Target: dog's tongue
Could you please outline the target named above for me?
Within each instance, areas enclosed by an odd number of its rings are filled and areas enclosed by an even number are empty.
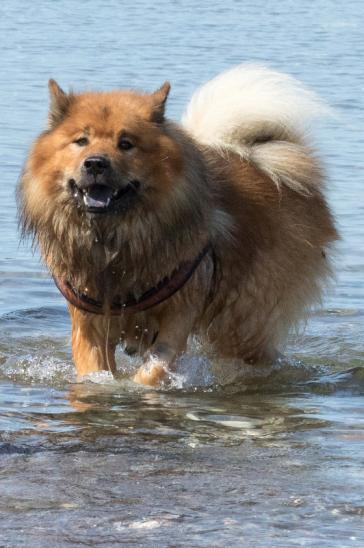
[[[112,195],[113,191],[109,186],[95,184],[89,187],[84,193],[83,198],[84,202],[87,207],[100,208],[104,208],[108,206],[110,202]]]

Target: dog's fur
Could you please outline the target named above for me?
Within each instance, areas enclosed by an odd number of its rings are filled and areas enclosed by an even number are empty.
[[[48,129],[36,140],[25,166],[19,187],[20,217],[24,232],[33,233],[51,273],[69,280],[74,287],[105,303],[105,310],[114,297],[139,296],[175,270],[184,261],[194,260],[206,245],[210,245],[209,251],[189,280],[174,296],[145,312],[121,313],[119,317],[84,312],[71,305],[73,355],[79,375],[106,369],[115,371],[114,351],[118,342],[144,356],[145,362],[134,378],[138,383],[155,384],[166,379],[175,359],[185,348],[189,335],[194,334],[220,357],[235,358],[255,363],[274,359],[290,330],[320,298],[323,283],[330,273],[330,248],[337,236],[332,217],[322,194],[323,174],[320,163],[307,143],[307,123],[327,109],[315,96],[290,77],[259,66],[242,65],[218,76],[195,92],[180,126],[164,118],[164,109],[169,89],[168,83],[151,95],[132,91],[64,93],[54,81],[50,81],[51,102]],[[120,209],[102,214],[89,214],[74,196],[70,182],[80,182],[85,159],[96,154],[111,159],[113,184],[117,189],[136,179],[140,185],[136,195]],[[132,140],[133,149],[121,151],[118,145],[121,134]]]

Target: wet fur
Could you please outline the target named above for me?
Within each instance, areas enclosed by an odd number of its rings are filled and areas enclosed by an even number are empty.
[[[261,67],[240,66],[208,83],[194,95],[181,126],[164,119],[164,108],[169,89],[167,85],[153,94],[125,92],[66,94],[51,80],[50,127],[35,142],[27,160],[19,187],[19,209],[23,231],[34,236],[49,269],[107,304],[117,295],[125,298],[131,294],[137,297],[171,273],[184,260],[193,260],[207,243],[211,242],[211,251],[188,282],[175,296],[147,312],[110,318],[82,312],[70,306],[73,335],[73,353],[79,375],[103,369],[115,370],[114,349],[119,342],[145,356],[145,365],[136,377],[137,382],[156,384],[164,379],[178,354],[184,350],[189,335],[194,334],[220,357],[259,362],[273,359],[282,347],[289,331],[320,298],[323,285],[330,272],[330,247],[337,237],[332,217],[322,194],[323,174],[320,163],[306,142],[306,121],[324,111],[325,107],[310,93],[289,77]],[[69,178],[78,176],[80,164],[87,154],[101,152],[109,155],[121,180],[127,174],[143,183],[137,201],[123,213],[92,217],[77,207],[67,185]],[[130,131],[138,140],[136,151],[127,156],[115,146],[120,130]],[[85,127],[92,137],[90,145],[78,151],[72,141]]]

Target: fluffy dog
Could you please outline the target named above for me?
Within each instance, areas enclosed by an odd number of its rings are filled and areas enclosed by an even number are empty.
[[[18,189],[20,217],[24,233],[32,233],[60,291],[68,299],[72,325],[73,356],[79,376],[102,370],[116,371],[114,351],[120,341],[126,350],[144,356],[144,365],[135,373],[134,381],[152,385],[165,382],[177,356],[184,351],[189,335],[194,335],[220,358],[232,358],[255,364],[274,360],[289,331],[320,297],[322,286],[330,272],[329,251],[337,235],[331,215],[322,193],[323,174],[320,163],[306,141],[307,122],[325,112],[325,105],[293,78],[259,66],[241,65],[214,78],[194,94],[180,126],[165,118],[165,106],[170,87],[168,82],[152,94],[129,91],[66,93],[53,80],[49,80],[50,96],[49,128],[37,138],[26,162]]]

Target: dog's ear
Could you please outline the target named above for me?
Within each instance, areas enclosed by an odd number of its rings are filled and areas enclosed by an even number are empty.
[[[153,108],[152,121],[158,123],[162,123],[164,120],[165,107],[171,86],[167,80],[162,86],[151,95],[153,102]]]
[[[54,79],[50,79],[48,83],[49,92],[50,96],[50,101],[48,119],[49,126],[51,129],[58,125],[64,118],[68,110],[73,98],[72,94],[66,94],[57,83]]]

